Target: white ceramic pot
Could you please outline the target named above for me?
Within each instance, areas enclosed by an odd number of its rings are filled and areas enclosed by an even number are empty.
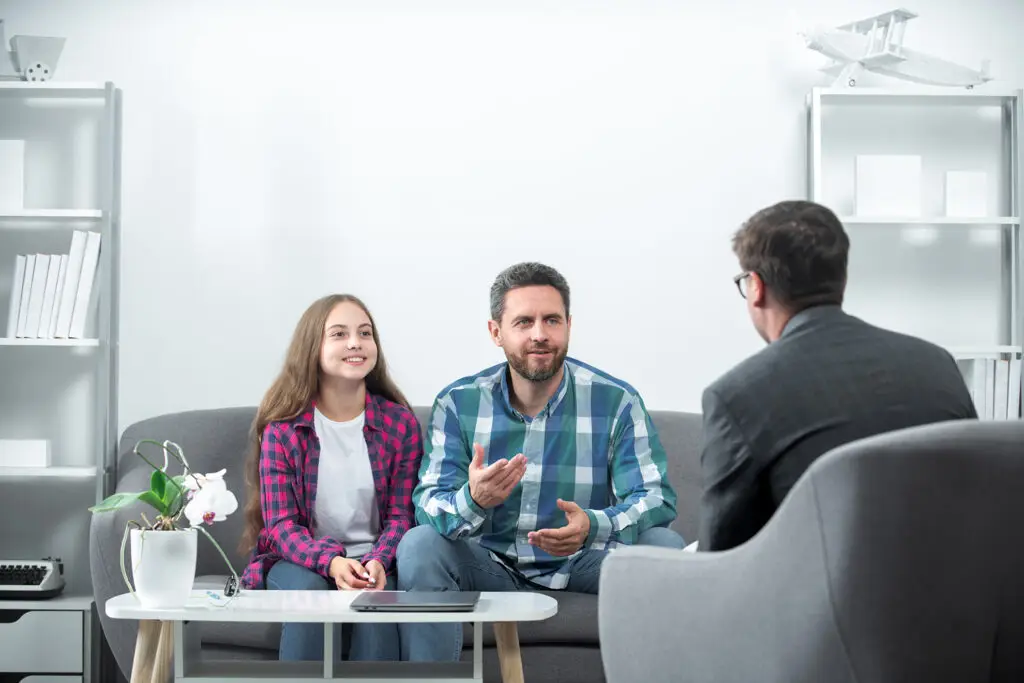
[[[172,530],[149,530],[131,529],[130,534],[130,548],[131,568],[136,594],[142,606],[154,608],[174,608],[184,606],[193,588],[197,561],[197,533],[195,529]]]

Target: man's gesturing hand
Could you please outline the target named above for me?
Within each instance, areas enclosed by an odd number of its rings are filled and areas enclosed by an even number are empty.
[[[510,460],[504,458],[485,467],[483,446],[474,443],[474,453],[469,468],[469,484],[471,497],[481,508],[490,509],[504,502],[526,472],[527,458],[522,454],[518,454]]]
[[[566,513],[567,525],[556,529],[544,529],[529,533],[527,541],[554,556],[569,556],[581,548],[589,535],[590,521],[585,511],[574,502],[558,499],[557,504],[558,508]]]

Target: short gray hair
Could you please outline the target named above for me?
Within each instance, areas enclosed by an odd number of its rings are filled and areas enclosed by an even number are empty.
[[[532,262],[523,262],[511,266],[499,273],[491,287],[490,294],[490,310],[491,320],[500,321],[504,312],[506,294],[513,289],[529,286],[552,286],[561,294],[567,318],[569,316],[570,302],[570,290],[567,281],[558,271],[551,267],[540,263]]]

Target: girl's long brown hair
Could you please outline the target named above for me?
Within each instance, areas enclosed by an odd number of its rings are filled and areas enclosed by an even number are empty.
[[[259,470],[263,431],[270,422],[294,419],[306,409],[319,392],[320,358],[326,320],[334,307],[341,303],[350,302],[359,306],[369,318],[372,328],[372,336],[378,351],[377,362],[365,379],[366,391],[410,408],[409,403],[389,375],[376,324],[366,305],[358,298],[349,294],[334,294],[321,298],[310,305],[299,320],[290,343],[283,368],[264,396],[254,419],[245,467],[247,498],[244,512],[246,524],[240,545],[241,552],[246,555],[255,547],[260,531],[265,527],[262,514]]]

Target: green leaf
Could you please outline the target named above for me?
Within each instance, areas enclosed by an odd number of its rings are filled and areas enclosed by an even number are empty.
[[[167,484],[167,474],[161,470],[157,469],[153,471],[151,478],[151,490],[155,497],[162,500],[164,496]]]
[[[152,490],[140,493],[138,497],[140,501],[147,503],[151,506],[161,515],[166,515],[167,509],[161,498],[157,497]]]
[[[184,487],[185,475],[179,475],[171,479],[166,487],[162,500],[166,508],[168,514],[173,516],[176,512],[181,500]]]
[[[143,493],[135,493],[119,492],[110,496],[98,504],[89,508],[89,511],[96,513],[109,512],[122,508],[139,500]]]

